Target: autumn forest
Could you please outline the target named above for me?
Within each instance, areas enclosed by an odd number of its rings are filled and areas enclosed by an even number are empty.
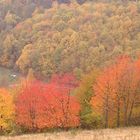
[[[38,132],[45,132],[55,130],[84,129],[110,128],[132,126],[140,126],[140,0],[48,0],[0,0],[0,68],[2,68],[5,74],[0,71],[0,134],[18,134]],[[12,71],[10,74],[6,73],[5,69]]]

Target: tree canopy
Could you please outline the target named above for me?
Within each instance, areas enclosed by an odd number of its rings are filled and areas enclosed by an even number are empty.
[[[66,73],[72,71],[79,70],[84,72],[88,72],[96,66],[104,66],[112,62],[112,58],[113,58],[121,54],[126,54],[132,57],[137,57],[140,52],[140,15],[140,3],[133,1],[122,2],[121,0],[116,2],[105,0],[107,1],[89,1],[79,5],[77,2],[73,2],[65,4],[57,4],[54,1],[51,7],[47,9],[49,1],[45,0],[36,1],[31,0],[25,1],[15,0],[13,1],[7,1],[6,3],[2,3],[4,7],[0,6],[1,15],[0,26],[0,65],[10,68],[13,68],[18,70],[24,74],[28,73],[29,69],[33,69],[36,77],[41,78],[47,78],[56,73]]]

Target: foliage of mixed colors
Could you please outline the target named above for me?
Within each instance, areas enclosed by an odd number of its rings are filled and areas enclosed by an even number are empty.
[[[83,74],[79,80],[71,73],[61,74],[57,74],[53,75],[51,79],[47,82],[43,82],[36,80],[31,69],[30,70],[26,78],[21,79],[19,84],[14,85],[6,89],[2,88],[0,90],[0,124],[1,132],[10,132],[14,129],[17,128],[24,132],[29,132],[43,131],[53,129],[61,129],[66,130],[70,128],[103,128],[136,125],[140,125],[140,75],[139,77],[140,69],[140,58],[135,60],[134,60],[128,56],[124,55],[114,60],[114,62],[103,69],[94,69],[88,74]],[[15,128],[11,127],[15,125]]]
[[[87,128],[85,129],[115,127],[135,125],[140,125],[140,47],[140,2],[137,0],[132,1],[126,0],[98,0],[94,1],[78,0],[77,1],[61,0],[54,1],[50,0],[0,0],[0,66],[14,69],[24,75],[16,80],[10,85],[6,84],[6,80],[1,80],[0,87],[0,132],[3,133],[35,132],[56,129],[61,129],[66,130],[70,128]],[[11,75],[13,80],[17,75]]]
[[[58,4],[57,2],[53,2],[51,8],[44,7],[48,5],[47,0],[7,0],[0,3],[0,17],[0,65],[6,67],[16,69],[26,75],[31,67],[39,79],[45,79],[56,73],[79,72],[89,72],[96,66],[103,66],[112,62],[111,59],[121,54],[126,54],[133,57],[137,57],[140,52],[140,3],[127,0],[124,2],[120,0],[115,1],[111,0],[106,0],[86,2],[81,5],[75,2],[67,4]]]

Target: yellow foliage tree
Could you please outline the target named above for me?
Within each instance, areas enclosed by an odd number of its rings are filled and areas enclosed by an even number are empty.
[[[0,131],[9,130],[10,126],[11,123],[14,118],[14,106],[13,102],[12,97],[8,92],[8,91],[4,89],[0,89]]]

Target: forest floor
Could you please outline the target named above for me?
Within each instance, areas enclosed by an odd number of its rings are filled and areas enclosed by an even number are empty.
[[[52,133],[34,134],[27,135],[15,136],[4,136],[0,137],[0,140],[140,140],[140,127],[133,127],[129,128],[124,128],[112,129],[94,130],[76,130],[65,132],[56,132]]]

